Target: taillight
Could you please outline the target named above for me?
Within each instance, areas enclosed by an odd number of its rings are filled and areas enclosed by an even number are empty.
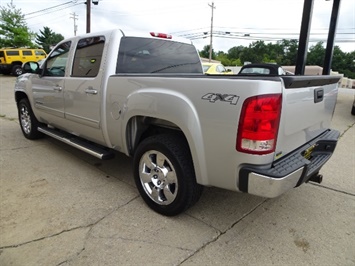
[[[164,33],[150,32],[151,36],[155,37],[168,39],[172,39],[172,35],[166,34]]]
[[[275,151],[278,130],[279,126],[282,102],[282,98],[281,94],[270,94],[268,95],[264,95],[256,96],[246,99],[243,105],[239,122],[237,137],[236,148],[238,151],[252,154],[267,154]]]

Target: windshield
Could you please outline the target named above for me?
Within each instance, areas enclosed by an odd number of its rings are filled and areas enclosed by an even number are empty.
[[[172,73],[189,74],[193,73],[198,74],[203,74],[200,59],[194,46],[190,44],[169,41],[162,39],[128,37],[124,37],[121,41],[117,62],[116,73]]]

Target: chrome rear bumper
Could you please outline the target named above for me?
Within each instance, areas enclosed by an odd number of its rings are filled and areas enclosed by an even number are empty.
[[[246,165],[242,167],[239,173],[239,178],[238,187],[240,191],[251,194],[269,198],[273,198],[278,196],[293,188],[298,186],[317,175],[322,166],[327,162],[332,155],[335,149],[340,133],[335,130],[328,130],[319,136],[303,146],[274,162],[270,169],[263,169],[257,166],[251,165]],[[305,152],[307,151],[307,158],[305,158]]]

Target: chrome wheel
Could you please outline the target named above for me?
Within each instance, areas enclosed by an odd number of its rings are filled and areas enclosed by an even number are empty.
[[[149,197],[156,203],[162,205],[168,205],[172,203],[175,199],[177,195],[178,187],[178,181],[176,172],[172,164],[168,158],[164,154],[160,152],[155,150],[151,150],[144,153],[139,163],[139,173],[141,184],[144,190]]]
[[[198,200],[202,192],[202,186],[197,184],[191,154],[186,140],[182,134],[172,134],[163,134],[150,136],[140,142],[134,153],[134,177],[136,186],[142,198],[149,207],[158,213],[169,216],[177,215],[189,208]]]
[[[18,106],[18,118],[20,123],[21,129],[24,135],[27,139],[37,139],[43,136],[43,134],[42,133],[38,131],[38,127],[40,124],[34,115],[32,111],[31,106],[28,100],[29,99],[24,98],[19,101]]]
[[[20,120],[21,126],[25,134],[30,134],[31,132],[32,125],[31,122],[31,118],[29,112],[29,111],[25,105],[22,105],[20,109]]]

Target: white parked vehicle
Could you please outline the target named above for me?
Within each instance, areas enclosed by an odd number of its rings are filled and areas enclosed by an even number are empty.
[[[310,180],[321,182],[319,170],[332,155],[340,133],[329,128],[337,97],[337,83],[340,77],[328,76],[258,76],[240,76],[236,75],[214,76],[204,75],[198,53],[191,42],[174,38],[167,34],[151,33],[140,36],[126,35],[120,29],[74,37],[61,42],[51,52],[41,67],[36,63],[26,63],[23,68],[28,73],[19,77],[15,86],[15,95],[21,128],[25,137],[29,139],[36,139],[46,134],[102,159],[111,159],[114,149],[134,158],[134,178],[141,196],[152,209],[164,215],[177,215],[193,205],[200,197],[203,186],[211,186],[266,197],[275,197]]]

